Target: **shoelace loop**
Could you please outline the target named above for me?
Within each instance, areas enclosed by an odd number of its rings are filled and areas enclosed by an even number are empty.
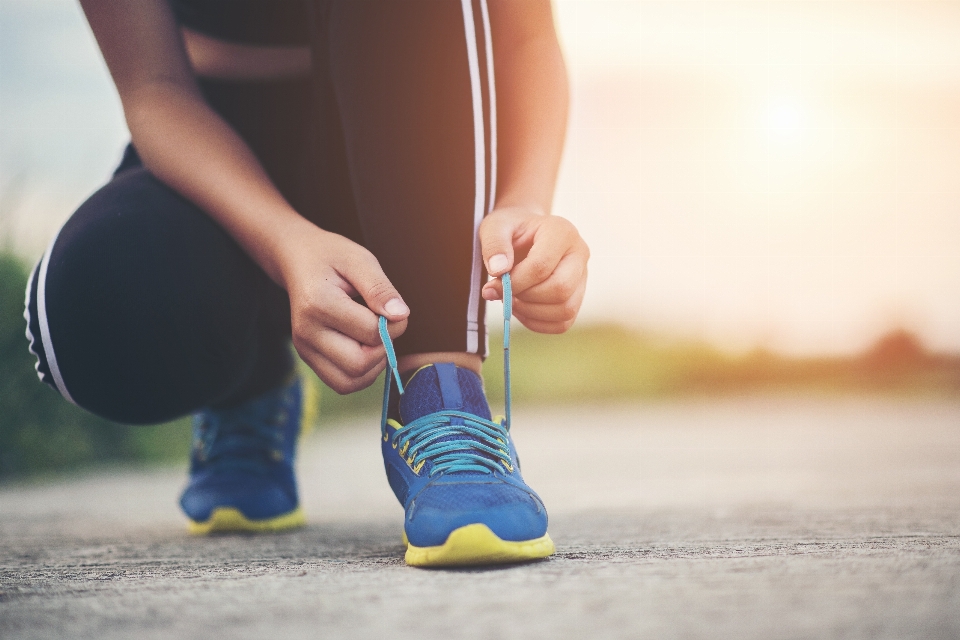
[[[430,476],[440,472],[473,471],[488,473],[505,470],[513,472],[507,444],[509,433],[511,408],[509,343],[512,311],[512,291],[509,273],[501,276],[503,286],[504,332],[503,340],[504,356],[505,407],[506,418],[500,424],[473,414],[451,410],[443,410],[425,415],[396,430],[391,439],[392,445],[405,455],[408,463],[416,472],[427,460],[431,461]],[[404,392],[398,369],[395,350],[387,329],[386,317],[380,316],[379,321],[379,332],[387,354],[387,368],[382,413],[382,435],[387,439],[387,416],[391,386],[395,381],[402,396]]]
[[[392,437],[392,444],[402,452],[412,468],[418,472],[422,462],[431,461],[430,476],[441,472],[472,471],[487,473],[506,470],[512,472],[512,464],[506,444],[508,436],[505,426],[465,412],[446,410],[423,416],[397,430]]]

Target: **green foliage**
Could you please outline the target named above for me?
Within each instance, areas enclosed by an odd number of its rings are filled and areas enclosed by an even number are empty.
[[[0,478],[46,471],[67,471],[94,464],[136,460],[155,461],[168,459],[174,454],[184,459],[189,446],[189,425],[182,423],[149,427],[127,427],[94,416],[65,401],[53,390],[39,382],[34,367],[34,358],[28,351],[25,336],[26,324],[22,314],[27,271],[16,258],[8,254],[0,254]]]

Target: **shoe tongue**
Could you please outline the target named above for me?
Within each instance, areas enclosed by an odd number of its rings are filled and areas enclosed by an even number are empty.
[[[405,386],[404,393],[400,398],[399,409],[403,424],[407,424],[425,415],[443,410],[453,410],[474,414],[490,421],[491,413],[484,393],[481,377],[472,371],[457,367],[451,363],[438,363],[423,368],[416,372]]]

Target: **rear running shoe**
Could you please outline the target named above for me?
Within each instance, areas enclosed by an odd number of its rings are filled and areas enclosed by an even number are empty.
[[[189,483],[181,496],[180,505],[190,520],[189,532],[199,535],[220,532],[275,532],[305,525],[305,518],[299,503],[293,466],[297,441],[303,425],[303,386],[299,377],[285,385],[236,407],[223,410],[208,409],[195,414]]]
[[[509,391],[506,417],[493,421],[479,375],[450,363],[440,363],[420,368],[408,381],[405,391],[396,370],[396,360],[384,322],[381,318],[381,331],[390,364],[387,374],[382,425],[382,451],[389,484],[405,510],[404,535],[406,563],[416,566],[482,565],[528,561],[554,554],[555,547],[547,532],[548,515],[541,499],[523,480],[516,451],[509,430]],[[509,327],[505,336],[505,366],[509,382]],[[391,389],[394,376],[400,396],[398,402]],[[504,298],[509,296],[508,279]]]

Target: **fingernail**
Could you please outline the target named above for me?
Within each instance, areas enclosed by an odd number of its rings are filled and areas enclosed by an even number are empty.
[[[390,315],[395,316],[403,315],[408,313],[409,309],[401,299],[397,298],[393,298],[387,302],[384,306],[385,311]]]
[[[499,274],[499,273],[507,270],[509,263],[507,256],[503,254],[496,254],[489,259],[488,263],[488,267],[491,274]]]

